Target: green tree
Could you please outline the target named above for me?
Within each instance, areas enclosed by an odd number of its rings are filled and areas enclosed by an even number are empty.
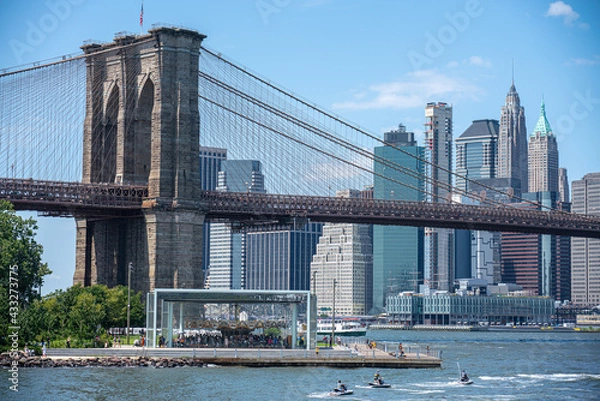
[[[99,329],[106,314],[103,304],[97,302],[91,292],[85,291],[77,296],[75,305],[71,308],[70,319],[71,326],[75,331],[77,337],[82,340],[87,339],[91,339],[99,333]]]
[[[42,337],[47,338],[49,335],[48,315],[49,317],[47,302],[38,299],[32,302],[23,312],[20,316],[20,326],[22,331],[22,335],[25,342],[41,341]]]
[[[124,286],[119,286],[108,289],[106,303],[106,317],[105,326],[106,328],[115,327],[126,327],[127,321],[127,294],[128,288]],[[130,315],[130,323],[131,327],[141,327],[145,325],[145,309],[142,300],[142,292],[132,292],[131,294]]]
[[[58,337],[65,337],[76,334],[77,330],[76,326],[71,315],[72,310],[76,303],[79,295],[85,292],[85,289],[79,284],[67,288],[67,290],[59,290],[45,297],[44,302],[47,313],[46,321],[48,326],[47,334],[53,338]]]
[[[46,296],[41,300],[34,301],[21,315],[21,324],[24,340],[30,342],[52,339],[63,343],[68,337],[72,337],[72,347],[90,342],[95,336],[104,334],[110,327],[126,327],[127,305],[127,287],[119,286],[110,289],[103,285],[95,285],[88,287],[75,285],[65,290],[59,290]],[[131,327],[143,327],[145,323],[145,310],[141,300],[141,293],[131,293]]]
[[[41,259],[43,248],[34,239],[37,228],[36,222],[32,218],[24,219],[17,215],[12,205],[5,201],[0,201],[0,307],[2,311],[0,315],[0,341],[0,347],[7,345],[7,338],[3,334],[8,332],[8,325],[17,325],[23,308],[39,298],[39,289],[43,282],[43,277],[51,273],[46,263],[42,263]]]

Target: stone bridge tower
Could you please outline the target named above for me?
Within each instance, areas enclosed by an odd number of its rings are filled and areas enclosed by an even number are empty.
[[[116,37],[112,43],[83,45],[87,67],[86,108],[83,155],[83,183],[115,183],[147,185],[149,194],[143,205],[143,216],[120,216],[113,218],[80,218],[76,220],[77,232],[75,284],[127,285],[128,264],[132,263],[131,285],[133,289],[146,292],[156,288],[202,288],[202,231],[204,216],[199,211],[197,196],[200,189],[199,162],[198,66],[200,45],[205,36],[190,30],[160,27],[142,36],[129,35]]]

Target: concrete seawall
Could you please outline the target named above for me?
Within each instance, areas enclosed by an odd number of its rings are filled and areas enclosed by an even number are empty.
[[[318,353],[314,350],[294,349],[267,349],[263,348],[243,349],[215,348],[211,349],[173,348],[136,348],[132,347],[116,348],[90,348],[86,349],[60,348],[48,349],[47,357],[20,357],[19,367],[58,367],[97,366],[144,366],[165,367],[218,365],[223,366],[278,367],[324,366],[339,368],[358,368],[363,367],[386,368],[440,368],[442,360],[431,356],[408,354],[404,357],[397,358],[393,355],[377,349],[370,349],[363,345],[355,348],[336,346],[332,348],[320,349]],[[8,355],[4,355],[0,360],[0,366],[10,366],[12,360]]]

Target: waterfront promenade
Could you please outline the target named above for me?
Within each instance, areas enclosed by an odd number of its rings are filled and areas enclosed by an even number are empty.
[[[314,350],[295,349],[251,348],[236,349],[228,348],[147,348],[135,347],[109,348],[48,348],[46,358],[34,357],[22,360],[22,366],[38,366],[42,367],[61,366],[87,366],[91,365],[110,366],[146,366],[169,367],[189,365],[205,365],[267,367],[322,366],[340,368],[357,368],[364,367],[401,369],[406,368],[441,368],[442,359],[419,352],[407,352],[404,357],[396,357],[395,352],[389,352],[357,343],[350,346],[334,346],[330,348],[320,348],[318,352]]]

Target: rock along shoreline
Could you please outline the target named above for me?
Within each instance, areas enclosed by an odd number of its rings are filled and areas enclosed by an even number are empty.
[[[11,367],[14,360],[18,360],[18,368],[45,368],[68,367],[145,367],[168,368],[188,366],[194,366],[205,367],[209,365],[199,358],[181,358],[159,357],[88,357],[66,358],[55,358],[35,356],[27,357],[13,358],[3,355],[0,358],[0,366],[7,368]]]

